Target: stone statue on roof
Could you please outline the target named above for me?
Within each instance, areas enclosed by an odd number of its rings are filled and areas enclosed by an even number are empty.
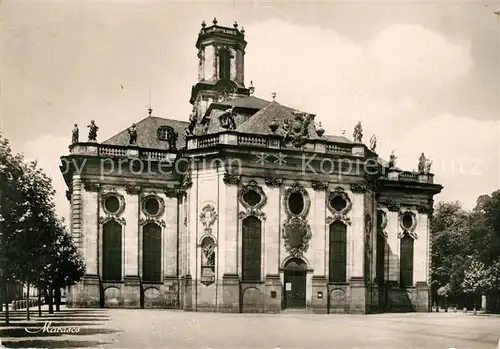
[[[377,139],[375,134],[374,133],[370,139],[370,150],[374,152],[376,148],[377,144]]]
[[[193,107],[193,109],[189,117],[189,124],[185,129],[186,136],[190,136],[194,135],[195,125],[196,127],[197,118],[196,107]]]
[[[77,124],[75,122],[72,132],[72,144],[80,142],[79,141],[79,129]]]
[[[392,150],[389,158],[389,168],[393,168],[396,167],[396,160],[397,158],[394,153],[394,150]]]
[[[88,141],[95,142],[97,141],[97,132],[99,129],[100,128],[96,125],[94,120],[91,120],[91,123],[87,126],[89,129]]]
[[[431,170],[431,168],[433,161],[429,159],[426,159],[426,161],[424,171],[425,174],[429,174]]]
[[[423,152],[419,158],[418,165],[418,171],[419,173],[423,173],[425,170],[426,162],[427,160]]]
[[[129,138],[129,143],[130,145],[134,145],[137,144],[137,134],[136,125],[134,122],[130,128],[128,128]]]
[[[354,142],[362,142],[363,133],[363,129],[360,121],[359,120],[355,127],[353,132],[353,136]]]
[[[231,108],[222,113],[219,117],[220,124],[224,129],[229,130],[235,130],[236,128],[235,117],[236,115],[234,111],[236,107],[232,106]]]
[[[178,132],[177,132],[171,127],[170,126],[167,130],[167,135],[166,133],[167,138],[167,142],[169,147],[169,150],[176,150],[177,148]]]

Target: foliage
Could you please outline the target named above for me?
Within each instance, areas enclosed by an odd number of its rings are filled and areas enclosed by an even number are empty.
[[[0,227],[0,284],[17,281],[46,288],[64,287],[78,281],[81,277],[85,269],[82,259],[68,232],[64,226],[64,222],[56,217],[54,199],[55,191],[50,177],[39,168],[36,162],[26,162],[22,155],[14,155],[7,140],[0,135],[0,219],[3,223]]]

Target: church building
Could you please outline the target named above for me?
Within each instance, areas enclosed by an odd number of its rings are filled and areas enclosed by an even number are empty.
[[[397,167],[394,152],[386,162],[376,152],[376,137],[364,145],[362,124],[353,125],[353,135],[329,135],[315,119],[316,115],[279,104],[274,93],[270,101],[256,97],[254,87],[245,85],[245,31],[236,23],[231,27],[220,26],[215,18],[210,27],[203,22],[196,43],[198,58],[198,80],[191,90],[192,113],[186,121],[173,120],[150,115],[105,141],[98,140],[98,119],[90,123],[88,139],[80,140],[76,124],[68,154],[61,157],[61,170],[68,188],[67,197],[71,206],[70,226],[72,235],[86,261],[86,273],[82,281],[69,290],[66,303],[71,307],[157,308],[220,312],[280,312],[296,308],[315,313],[368,313],[390,311],[430,311],[430,251],[429,226],[434,197],[443,187],[433,183],[430,162],[423,153],[418,162],[418,171],[406,171]]]

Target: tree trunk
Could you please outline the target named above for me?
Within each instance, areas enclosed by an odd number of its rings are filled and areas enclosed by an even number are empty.
[[[52,286],[49,286],[48,292],[49,296],[48,298],[49,302],[49,314],[53,314],[54,311],[53,306],[53,291]]]
[[[27,321],[30,321],[30,314],[29,297],[30,285],[28,281],[27,285],[27,289],[26,302],[26,311]]]
[[[8,324],[9,324],[9,303],[7,300],[5,303],[5,309],[6,307],[5,314],[5,323]]]
[[[55,290],[55,294],[56,310],[58,313],[60,310],[61,294],[60,289],[61,288],[56,287]]]
[[[41,318],[42,315],[41,304],[41,288],[38,288],[38,314]]]

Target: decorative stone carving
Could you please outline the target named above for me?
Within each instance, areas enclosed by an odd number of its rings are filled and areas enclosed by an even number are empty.
[[[151,223],[157,224],[162,227],[165,228],[166,226],[166,224],[164,220],[160,219],[156,219],[153,217],[149,216],[146,218],[140,218],[139,223],[139,225],[143,226],[148,224]]]
[[[392,212],[398,212],[400,209],[400,205],[398,203],[392,202],[388,202],[386,206],[389,211]]]
[[[189,124],[185,129],[186,136],[190,136],[194,135],[194,132],[197,121],[197,111],[195,106],[194,105],[191,113],[189,117]]]
[[[224,183],[228,184],[229,185],[236,185],[240,182],[241,178],[240,176],[235,174],[231,174],[226,172],[224,175],[223,179]]]
[[[419,173],[423,173],[425,171],[425,167],[427,160],[423,152],[422,152],[419,158],[418,165],[418,171]]]
[[[98,219],[99,224],[103,225],[108,222],[111,221],[115,221],[120,224],[122,225],[126,225],[126,221],[125,218],[121,217],[118,217],[110,215],[105,215],[107,216],[103,216],[99,217],[99,221]]]
[[[101,197],[101,205],[104,211],[104,212],[112,217],[117,217],[121,215],[125,209],[125,201],[124,196],[120,194],[113,190],[102,194]],[[107,200],[112,197],[116,198],[118,207],[117,208],[117,209],[113,211],[108,207]]]
[[[362,184],[354,183],[352,184],[350,184],[350,190],[354,193],[362,193],[366,192],[367,188],[366,185]]]
[[[431,172],[431,168],[433,161],[429,159],[427,159],[425,165],[424,172],[425,174],[429,174]]]
[[[315,130],[318,136],[318,137],[322,137],[325,132],[325,130],[322,126],[321,122],[319,122],[317,126],[316,124],[316,130]]]
[[[216,245],[214,240],[212,236],[207,236],[203,238],[201,245],[202,258],[201,259],[201,283],[207,286],[212,285],[215,281],[215,257]]]
[[[312,186],[313,190],[317,191],[321,191],[326,189],[328,187],[328,183],[326,182],[316,181],[312,181]]]
[[[100,188],[100,184],[98,183],[84,182],[84,189],[88,192],[99,192]]]
[[[165,205],[164,200],[160,197],[154,194],[150,194],[143,196],[141,199],[141,206],[143,214],[149,217],[159,217],[163,215],[165,209]],[[158,205],[158,209],[156,213],[154,213],[148,212],[148,208],[146,206],[148,200],[156,200],[156,201]]]
[[[72,192],[70,190],[66,190],[65,195],[66,193],[66,197],[68,201],[71,201]]]
[[[380,228],[379,232],[380,231],[384,237],[387,237],[388,235],[386,231],[387,226],[388,222],[387,215],[385,211],[379,208],[378,210],[377,208],[377,213],[378,219],[381,221],[377,222],[378,226]]]
[[[225,111],[219,116],[219,120],[221,127],[227,130],[234,130],[236,129],[235,116],[236,116],[234,111],[236,107],[232,106],[231,108]]]
[[[365,214],[365,251],[367,255],[371,255],[372,251],[372,247],[371,238],[373,223],[372,218],[369,214]]]
[[[288,217],[284,223],[283,232],[283,236],[285,247],[290,256],[297,258],[301,257],[308,249],[311,236],[311,231],[309,226],[304,218],[300,217]]]
[[[338,213],[334,213],[332,216],[328,216],[325,221],[327,225],[329,225],[336,221],[340,221],[345,224],[345,225],[350,226],[352,223],[349,217],[345,214]]]
[[[283,181],[282,179],[270,177],[266,177],[265,180],[266,185],[270,186],[271,187],[278,187],[282,185]]]
[[[245,211],[239,213],[239,218],[243,219],[248,216],[253,215],[265,219],[265,215],[262,211],[263,206],[267,203],[267,197],[265,193],[262,188],[258,185],[256,181],[252,179],[242,188],[239,192],[238,198],[240,202],[245,209]],[[253,191],[260,197],[260,201],[253,203],[246,200],[245,195]]]
[[[349,212],[350,211],[352,207],[352,203],[348,195],[344,190],[342,187],[338,187],[334,190],[329,192],[328,196],[327,197],[327,204],[326,202],[327,207],[334,215],[334,217],[337,217],[337,215],[343,216]],[[345,206],[342,208],[338,209],[332,206],[332,201],[337,198],[338,197],[345,201]]]
[[[188,190],[192,187],[192,181],[191,176],[192,175],[188,174],[184,177],[184,179],[179,189],[178,190],[177,195],[181,196],[185,196],[186,195]]]
[[[164,191],[165,195],[169,198],[173,198],[178,197],[181,193],[179,188],[168,188],[168,187],[164,189]]]
[[[309,125],[313,118],[313,115],[298,112],[294,112],[294,119],[284,120],[283,131],[284,129],[283,143],[291,142],[294,147],[299,148],[303,146],[306,142],[308,137]]]
[[[200,220],[203,224],[205,233],[210,234],[211,234],[212,230],[212,226],[216,220],[218,216],[213,206],[209,204],[206,204],[201,211],[200,216]]]
[[[310,201],[309,194],[303,186],[296,182],[290,187],[286,189],[283,198],[284,206],[288,217],[293,216],[305,218],[309,212],[311,202]],[[290,197],[296,193],[302,195],[303,204],[303,208],[301,212],[297,214],[298,213],[294,213],[290,210],[289,203]]]
[[[417,225],[416,215],[409,209],[405,211],[400,213],[399,216],[399,222],[401,230],[398,234],[398,238],[402,238],[406,232],[407,233],[412,237],[412,238],[417,239],[417,234],[415,233],[415,229]],[[412,222],[409,224],[408,226],[408,222]]]
[[[127,194],[132,195],[138,195],[141,191],[141,187],[139,186],[126,186],[125,190]]]
[[[389,162],[388,164],[389,168],[393,168],[397,166],[396,165],[397,156],[395,156],[394,150],[392,150],[389,158]]]
[[[416,208],[418,213],[426,214],[430,214],[432,212],[432,208],[427,207],[429,206],[422,205],[418,205]]]

